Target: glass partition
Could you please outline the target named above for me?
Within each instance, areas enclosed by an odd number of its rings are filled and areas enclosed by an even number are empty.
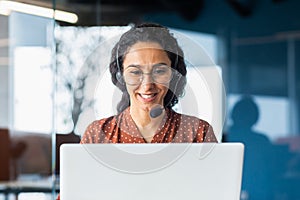
[[[298,194],[294,190],[299,182],[299,149],[299,89],[298,85],[299,77],[297,73],[299,37],[288,32],[267,36],[242,38],[236,37],[231,40],[232,44],[231,63],[228,75],[230,78],[227,96],[228,108],[226,134],[225,138],[229,141],[242,141],[245,145],[245,157],[243,179],[243,199],[298,199]]]
[[[6,144],[7,151],[1,144],[1,151],[8,155],[8,165],[5,165],[8,169],[7,176],[1,179],[1,190],[0,199],[9,199],[13,198],[24,199],[52,199],[56,192],[52,173],[53,169],[52,165],[52,145],[53,141],[52,134],[55,130],[54,125],[54,100],[55,78],[53,74],[55,60],[54,31],[53,6],[52,2],[46,6],[41,6],[13,1],[0,1],[0,46],[1,50],[0,59],[0,68],[1,84],[0,88],[1,122],[1,141],[6,132],[8,136]],[[1,174],[3,171],[4,165],[1,164]]]

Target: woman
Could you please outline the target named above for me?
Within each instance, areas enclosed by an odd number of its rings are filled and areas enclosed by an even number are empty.
[[[172,108],[178,101],[178,97],[183,95],[186,82],[186,67],[182,50],[178,45],[177,41],[166,27],[156,24],[142,24],[132,28],[122,35],[120,39],[113,49],[110,66],[112,81],[123,93],[122,98],[117,107],[118,115],[95,121],[88,126],[81,140],[81,143],[166,143],[173,142],[177,143],[188,142],[218,142],[210,124],[203,120],[195,117],[176,113]]]

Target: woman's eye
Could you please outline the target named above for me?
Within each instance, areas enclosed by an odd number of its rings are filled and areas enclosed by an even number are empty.
[[[156,70],[155,73],[158,74],[163,74],[167,72],[164,70]]]
[[[130,74],[135,75],[141,75],[142,73],[142,71],[138,70],[133,70],[135,71],[131,71]]]
[[[155,69],[154,72],[154,74],[159,74],[157,75],[165,74],[169,71],[168,70],[163,68],[158,68],[160,69]]]

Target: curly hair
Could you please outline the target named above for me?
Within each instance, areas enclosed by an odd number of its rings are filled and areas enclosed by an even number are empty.
[[[111,56],[110,67],[109,65],[112,80],[113,84],[117,86],[122,92],[122,97],[120,101],[117,106],[118,113],[120,113],[126,109],[130,104],[130,98],[128,93],[122,76],[123,70],[123,64],[124,58],[130,47],[139,42],[154,42],[159,44],[166,52],[168,56],[171,61],[171,66],[177,74],[180,74],[176,78],[172,78],[166,95],[164,98],[164,108],[171,108],[178,103],[178,97],[181,97],[184,93],[184,88],[186,84],[186,65],[184,61],[183,51],[179,46],[177,40],[169,30],[169,29],[165,27],[158,24],[152,23],[142,23],[144,24],[137,25],[133,27],[122,35],[117,43],[112,50]]]

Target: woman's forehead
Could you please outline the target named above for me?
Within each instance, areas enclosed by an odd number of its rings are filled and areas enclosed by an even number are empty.
[[[155,42],[138,42],[129,47],[127,53],[138,51],[140,51],[148,49],[152,49],[163,50],[165,51],[159,43]]]
[[[139,42],[132,46],[126,54],[123,62],[124,66],[133,65],[138,65],[142,66],[147,65],[151,65],[159,63],[164,63],[167,65],[169,65],[171,61],[170,60],[166,52],[162,49],[160,45],[156,43],[144,42]]]

